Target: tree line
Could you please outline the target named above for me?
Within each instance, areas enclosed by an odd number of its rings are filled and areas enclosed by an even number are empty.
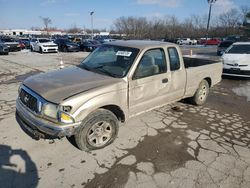
[[[145,17],[121,17],[115,20],[114,25],[114,29],[117,33],[124,34],[131,39],[172,39],[188,37],[191,38],[201,38],[206,36],[207,19],[207,15],[199,16],[201,15],[192,15],[188,17],[183,21],[181,21],[175,16],[166,16],[162,18],[158,18],[148,19]],[[230,35],[246,35],[250,36],[249,24],[250,18],[250,7],[242,7],[239,9],[234,8],[213,18],[210,23],[209,33],[209,37],[224,37]]]

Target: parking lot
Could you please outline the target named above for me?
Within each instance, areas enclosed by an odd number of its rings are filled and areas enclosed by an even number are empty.
[[[66,138],[59,140],[33,140],[23,132],[15,119],[15,103],[19,84],[27,77],[42,72],[58,69],[61,61],[66,67],[78,64],[83,58],[87,56],[89,52],[42,54],[25,50],[20,52],[12,52],[7,56],[0,56],[0,130],[1,134],[0,141],[0,187],[115,187],[202,187],[233,187],[250,188],[250,80],[245,79],[223,78],[222,82],[211,90],[207,103],[202,106],[194,106],[182,101],[153,110],[136,117],[120,127],[118,137],[114,143],[103,149],[90,152],[83,152],[74,147]],[[216,47],[206,47],[200,48],[192,47],[192,54],[208,55],[212,58],[216,58]],[[184,54],[190,54],[190,47],[182,47]]]

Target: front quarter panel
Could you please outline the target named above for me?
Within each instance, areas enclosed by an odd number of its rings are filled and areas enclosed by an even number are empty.
[[[77,109],[73,115],[74,119],[75,117],[76,122],[82,121],[88,115],[92,112],[96,110],[105,106],[113,105],[117,106],[122,110],[125,115],[125,118],[128,111],[127,104],[127,100],[123,100],[127,98],[127,91],[125,90],[119,90],[121,91],[116,91],[108,93],[103,94],[95,97],[89,100],[82,105],[81,106],[81,107]]]
[[[76,96],[73,96],[66,100],[61,103],[61,105],[66,106],[72,106],[71,114],[74,118],[76,122],[82,121],[87,115],[96,110],[99,108],[109,105],[114,105],[119,107],[123,112],[126,117],[128,111],[127,98],[128,98],[127,93],[127,82],[122,82],[106,87],[102,88],[98,88],[95,90],[90,90],[92,91],[85,92]]]

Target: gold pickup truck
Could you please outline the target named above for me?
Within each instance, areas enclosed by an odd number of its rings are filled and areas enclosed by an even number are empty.
[[[111,143],[116,138],[118,131],[120,122],[124,122],[134,116],[172,102],[178,101],[184,98],[189,98],[192,103],[196,105],[201,105],[205,103],[210,88],[221,81],[222,67],[222,62],[207,59],[191,58],[183,58],[179,48],[176,44],[153,41],[141,41],[132,40],[128,41],[115,41],[104,44],[94,51],[77,66],[62,69],[39,74],[28,78],[21,84],[16,104],[16,118],[22,128],[36,139],[43,138],[61,138],[65,136],[74,138],[77,146],[82,150],[92,150],[102,148]]]

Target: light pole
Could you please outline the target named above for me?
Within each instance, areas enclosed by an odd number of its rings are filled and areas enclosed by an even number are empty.
[[[93,17],[94,11],[92,11],[90,12],[91,20],[91,25],[92,35],[91,36],[93,40]]]
[[[215,0],[207,0],[207,1],[209,4],[209,12],[207,25],[206,32],[206,41],[207,43],[208,35],[210,21],[211,13],[212,4],[213,4],[217,1]]]

